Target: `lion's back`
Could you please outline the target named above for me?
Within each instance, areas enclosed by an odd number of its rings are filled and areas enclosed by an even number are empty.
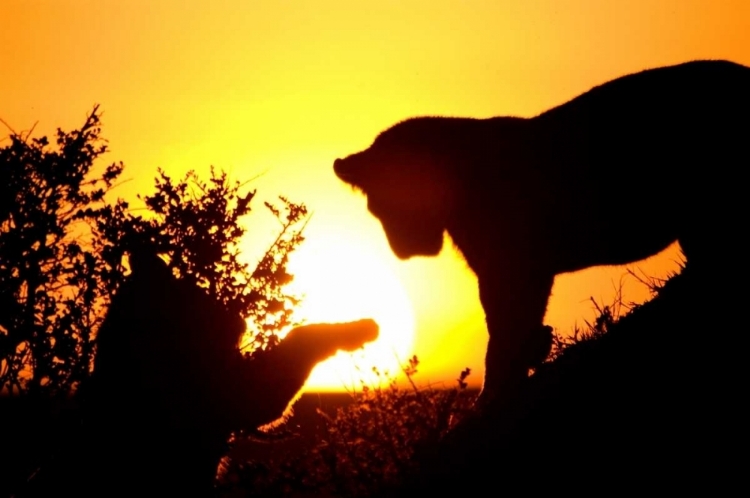
[[[690,116],[692,120],[714,116],[727,115],[750,110],[750,68],[727,61],[693,61],[677,65],[646,70],[620,77],[595,87],[565,103],[539,115],[538,120],[569,120],[580,115],[589,115],[593,119],[616,118],[651,121],[655,114],[663,114],[676,124],[675,115]],[[656,121],[664,121],[657,117]]]
[[[597,86],[573,99],[534,118],[534,143],[541,158],[539,162],[552,176],[566,183],[569,178],[586,179],[586,184],[579,186],[591,193],[592,189],[605,188],[610,196],[633,193],[633,189],[649,185],[651,190],[663,192],[674,187],[690,196],[695,195],[694,189],[716,186],[727,178],[726,172],[733,167],[737,157],[742,157],[750,130],[747,124],[750,114],[750,68],[727,61],[695,61],[687,63],[634,73]],[[699,176],[693,171],[703,171]]]
[[[638,139],[641,143],[659,140],[662,144],[671,142],[722,136],[727,134],[739,136],[741,125],[750,113],[750,68],[726,61],[695,61],[678,65],[643,71],[619,78],[595,87],[564,104],[539,115],[535,120],[559,132],[572,125],[585,129],[590,139],[590,146],[602,147],[622,144],[626,139]]]

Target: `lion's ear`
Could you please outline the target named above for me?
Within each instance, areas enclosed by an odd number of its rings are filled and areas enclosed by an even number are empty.
[[[334,172],[338,178],[344,181],[347,181],[351,175],[351,168],[349,164],[347,164],[345,159],[338,158],[334,162],[333,166],[334,168]]]
[[[370,183],[370,178],[372,168],[368,167],[368,151],[366,150],[361,152],[351,155],[343,159],[336,159],[334,162],[334,172],[339,179],[352,186],[365,192]]]
[[[357,186],[361,180],[362,172],[362,168],[358,168],[352,156],[345,159],[336,159],[334,162],[334,172],[339,179],[349,184]]]

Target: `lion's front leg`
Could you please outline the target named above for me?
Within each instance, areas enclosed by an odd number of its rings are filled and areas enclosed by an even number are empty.
[[[528,376],[529,369],[534,368],[546,359],[552,344],[552,328],[543,325],[543,320],[554,277],[526,275],[518,278],[507,275],[487,283],[480,282],[480,296],[485,312],[489,336],[485,365],[485,373],[484,384],[478,402],[479,407],[486,406],[500,399],[506,399],[513,396]]]

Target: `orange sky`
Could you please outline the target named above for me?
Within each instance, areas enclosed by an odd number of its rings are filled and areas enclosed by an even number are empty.
[[[750,1],[738,0],[527,1],[353,1],[193,0],[3,0],[0,4],[0,117],[19,131],[37,124],[38,133],[79,126],[94,104],[101,103],[105,136],[111,142],[109,160],[125,161],[127,182],[117,193],[126,198],[151,191],[157,166],[178,177],[191,168],[205,173],[211,163],[230,172],[238,180],[265,173],[253,183],[263,200],[282,194],[305,203],[314,213],[295,263],[299,288],[308,294],[308,318],[338,321],[370,313],[387,322],[396,335],[408,336],[413,322],[417,334],[384,347],[386,357],[394,348],[401,357],[415,352],[423,360],[419,382],[451,382],[466,365],[476,372],[470,379],[480,382],[486,335],[474,279],[448,244],[441,257],[401,262],[392,257],[379,223],[367,214],[364,201],[333,176],[332,160],[367,147],[379,131],[406,117],[425,114],[482,117],[504,114],[530,116],[569,99],[594,85],[636,70],[701,58],[723,58],[750,65]],[[593,316],[589,295],[608,303],[624,269],[593,270],[557,279],[546,322],[564,331]],[[270,241],[275,227],[258,202],[249,221],[253,236],[247,243],[247,258],[255,258]],[[657,277],[676,267],[677,250],[673,248],[640,268]],[[624,281],[627,299],[643,299],[646,290],[633,279]],[[342,388],[341,375],[318,376],[314,387]]]

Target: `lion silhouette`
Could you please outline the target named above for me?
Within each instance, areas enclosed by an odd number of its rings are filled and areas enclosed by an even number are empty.
[[[655,254],[677,240],[687,258],[687,267],[712,275],[720,260],[730,260],[739,244],[740,226],[745,226],[745,181],[742,169],[747,167],[750,129],[750,68],[727,61],[695,61],[648,70],[611,80],[533,118],[495,117],[486,119],[422,117],[405,120],[379,134],[370,148],[333,162],[336,176],[367,195],[367,209],[381,222],[393,253],[401,259],[439,254],[446,231],[476,275],[489,334],[484,384],[480,399],[485,401],[517,388],[550,351],[550,328],[541,326],[555,275],[598,265],[618,265],[634,262]]]
[[[134,495],[152,492],[194,496],[210,496],[219,460],[227,450],[226,443],[233,431],[250,431],[273,422],[286,414],[315,366],[340,350],[353,351],[378,338],[378,324],[369,319],[343,323],[305,325],[294,328],[275,347],[259,352],[251,360],[240,353],[238,344],[246,326],[245,321],[191,283],[175,277],[168,266],[152,251],[141,248],[130,255],[132,273],[114,297],[97,337],[97,353],[93,374],[81,390],[87,417],[91,462],[87,464],[88,475],[82,487],[76,490],[79,496],[103,496],[111,489]]]

